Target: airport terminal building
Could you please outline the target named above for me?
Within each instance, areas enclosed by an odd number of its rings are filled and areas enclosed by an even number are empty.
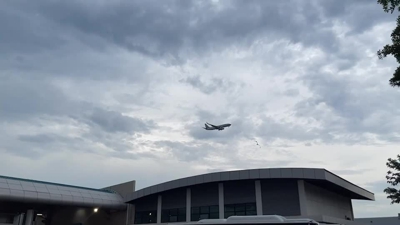
[[[85,224],[110,225],[147,224],[161,224],[175,222],[194,222],[201,219],[224,218],[234,215],[279,215],[290,218],[303,217],[310,218],[322,223],[337,223],[349,225],[366,224],[359,221],[355,221],[352,204],[352,199],[374,201],[374,194],[324,169],[302,168],[268,168],[232,171],[217,172],[178,179],[144,188],[139,190],[135,190],[136,180],[100,189],[85,188],[45,182],[6,177],[0,177],[0,224],[37,225],[47,224],[56,225]]]

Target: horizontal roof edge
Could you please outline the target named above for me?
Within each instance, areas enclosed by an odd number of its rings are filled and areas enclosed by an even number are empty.
[[[349,181],[348,180],[341,177],[328,170],[324,169],[326,172],[346,182],[358,188],[371,194],[373,195],[375,194],[367,190],[366,189],[359,186]]]
[[[281,179],[305,179],[324,180],[342,187],[358,195],[364,199],[374,200],[374,194],[352,183],[329,171],[323,168],[314,168],[285,167],[281,168],[259,168],[239,170],[223,171],[196,175],[168,181],[140,189],[124,196],[124,201],[127,202],[150,195],[173,189],[205,183],[214,182],[234,180],[257,179],[272,179],[276,178]],[[246,173],[252,171],[257,171],[258,175],[255,177],[248,176],[248,178],[231,178],[224,175],[227,173],[235,173],[238,177],[237,173]],[[343,182],[348,184],[347,186],[327,179],[327,173]],[[261,176],[261,171],[265,173],[267,171],[271,172],[271,176]],[[279,170],[279,176],[272,176],[272,172],[277,170]],[[287,170],[291,170],[289,177],[287,174]],[[213,177],[217,177],[215,181]],[[282,174],[285,170],[285,175]],[[309,173],[306,175],[306,170]],[[297,170],[295,175],[295,174],[294,170]],[[202,179],[195,179],[200,178]]]
[[[37,183],[53,185],[57,186],[61,186],[75,188],[88,190],[95,191],[111,193],[115,193],[115,192],[109,189],[99,189],[84,187],[71,185],[55,183],[43,181],[29,179],[12,177],[6,176],[4,176],[0,175],[0,178],[7,179],[17,180],[21,181]]]

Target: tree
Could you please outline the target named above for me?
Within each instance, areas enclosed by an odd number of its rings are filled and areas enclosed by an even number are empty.
[[[393,30],[391,35],[392,43],[391,45],[385,45],[382,50],[378,50],[377,54],[380,60],[384,58],[388,55],[393,55],[399,64],[400,62],[400,15],[399,17],[398,15],[396,28]],[[378,0],[377,2],[382,5],[385,12],[388,13],[390,12],[392,14],[395,10],[400,11],[400,0]],[[392,78],[389,81],[390,85],[394,87],[396,87],[394,86],[400,87],[400,65],[395,71]]]
[[[387,163],[386,164],[391,170],[388,171],[386,176],[387,182],[393,186],[396,186],[400,181],[400,155],[397,155],[397,159],[393,159],[389,158]],[[400,190],[397,189],[393,187],[389,187],[383,190],[387,194],[387,198],[392,200],[391,204],[398,203],[400,203]]]

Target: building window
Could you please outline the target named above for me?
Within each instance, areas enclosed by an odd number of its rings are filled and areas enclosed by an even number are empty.
[[[185,222],[186,220],[186,208],[176,208],[174,209],[166,209],[162,210],[161,222],[163,223],[172,222]]]
[[[218,219],[219,217],[219,209],[218,205],[215,205],[211,206],[191,207],[191,221],[198,221],[204,219]]]
[[[155,210],[153,211],[149,211],[135,212],[135,224],[139,224],[156,223],[157,221],[157,211]]]
[[[256,203],[245,203],[243,204],[233,204],[225,205],[224,215],[226,219],[227,218],[231,216],[235,216],[252,215],[256,215]]]

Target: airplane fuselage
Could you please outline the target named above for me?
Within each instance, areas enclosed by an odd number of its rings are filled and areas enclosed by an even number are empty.
[[[227,127],[229,127],[232,125],[227,123],[228,124],[216,125],[209,124],[208,121],[205,125],[204,129],[209,130],[224,130],[226,126]],[[209,125],[211,126],[208,126]]]

